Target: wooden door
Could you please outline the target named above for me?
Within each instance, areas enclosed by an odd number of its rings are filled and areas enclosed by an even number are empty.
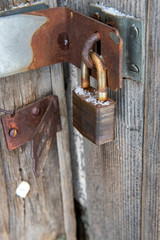
[[[104,6],[113,7],[124,13],[140,18],[144,21],[145,31],[145,77],[141,83],[128,79],[123,79],[123,88],[117,92],[109,91],[109,96],[116,101],[116,137],[114,141],[99,147],[96,146],[83,137],[73,128],[71,112],[72,111],[71,90],[80,84],[80,70],[71,65],[68,67],[66,78],[68,83],[67,88],[67,94],[69,111],[70,133],[72,156],[72,162],[74,189],[74,194],[77,201],[78,208],[81,209],[82,220],[85,230],[86,239],[97,240],[156,240],[160,239],[160,158],[159,154],[160,146],[159,132],[160,128],[160,51],[159,43],[160,29],[160,1],[156,0],[152,1],[148,0],[103,0],[98,1],[82,0],[68,0],[66,5],[84,14],[89,14],[89,3],[98,3]],[[60,1],[62,5],[65,1]]]
[[[74,194],[76,201],[78,221],[81,213],[81,221],[78,227],[79,232],[78,239],[103,240],[160,240],[160,159],[159,155],[160,143],[159,139],[160,115],[159,94],[160,96],[159,43],[160,21],[160,1],[140,0],[103,0],[98,2],[110,7],[114,7],[120,11],[140,18],[144,21],[145,31],[145,77],[141,83],[128,79],[123,79],[123,88],[117,92],[109,91],[109,96],[116,101],[116,137],[114,141],[98,148],[79,134],[72,126],[72,111],[71,90],[80,84],[80,70],[71,65],[65,65],[65,75],[70,133],[70,140],[72,160],[72,167]],[[68,240],[75,239],[75,224],[71,180],[71,173],[66,106],[64,102],[65,96],[63,81],[63,69],[61,64],[1,79],[0,84],[0,107],[7,109],[14,109],[30,103],[43,96],[55,93],[59,96],[63,128],[63,132],[58,134],[57,141],[53,146],[42,176],[36,180],[32,172],[32,164],[30,156],[30,143],[12,152],[8,152],[4,138],[2,128],[0,128],[1,138],[0,181],[1,185],[0,192],[0,239],[54,239],[66,235]],[[55,1],[47,0],[51,7],[66,5],[82,13],[88,14],[90,0],[81,0]],[[24,201],[15,195],[16,186],[23,180],[30,182],[31,190],[27,197]],[[11,1],[3,0],[0,4],[1,10],[26,2],[22,0]]]
[[[52,147],[43,172],[37,179],[32,172],[31,148],[30,142],[16,150],[9,152],[7,148],[1,124],[0,127],[0,204],[0,240],[58,240],[64,239],[71,240],[76,240],[76,231],[73,200],[72,181],[71,166],[69,145],[67,113],[64,86],[63,71],[61,63],[53,66],[44,68],[37,70],[15,75],[10,77],[0,79],[0,107],[11,110],[20,108],[33,102],[42,97],[52,94],[56,94],[59,98],[62,126],[63,130],[57,135],[57,141],[55,141]],[[30,192],[24,200],[15,194],[17,186],[23,181],[27,181],[30,186]],[[0,2],[0,10],[9,9],[22,3],[30,4],[35,1],[25,1],[21,0],[11,1],[4,0]],[[57,5],[56,1],[45,1],[52,7]]]

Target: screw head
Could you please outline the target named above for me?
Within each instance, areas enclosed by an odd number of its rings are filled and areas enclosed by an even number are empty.
[[[18,133],[17,129],[14,128],[9,131],[9,136],[12,137],[16,137],[17,133]]]
[[[131,64],[129,67],[130,71],[132,71],[136,73],[140,72],[139,71],[139,69],[135,64]]]
[[[32,114],[35,116],[39,115],[40,111],[40,108],[36,106],[32,108]]]
[[[129,31],[131,37],[136,39],[138,37],[139,33],[139,31],[137,27],[133,24],[130,28]]]

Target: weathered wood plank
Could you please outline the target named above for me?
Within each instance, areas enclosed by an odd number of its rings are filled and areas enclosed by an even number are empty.
[[[1,194],[1,205],[0,203],[1,212],[3,212],[2,206],[4,205],[3,200],[7,197],[7,207],[6,212],[9,211],[8,222],[8,227],[7,225],[9,239],[26,239],[30,238],[35,239],[49,239],[51,235],[53,240],[58,236],[64,233],[63,216],[63,210],[61,196],[61,189],[59,180],[60,176],[59,169],[57,148],[55,143],[49,156],[43,173],[40,177],[36,179],[32,171],[31,148],[30,143],[27,144],[19,149],[9,152],[6,145],[3,132],[1,127],[0,134],[1,132],[1,153],[4,173],[1,178],[5,183],[7,196]],[[41,71],[44,70],[39,70],[24,74],[16,75],[6,79],[1,79],[0,83],[1,101],[1,107],[8,109],[18,108],[31,102],[38,98],[39,98],[38,89],[36,91],[36,86],[39,86],[42,80]],[[21,199],[15,195],[16,188],[23,180],[28,181],[30,185],[31,189],[26,199]],[[50,78],[45,77],[48,88],[42,93],[47,96],[50,92],[51,83]],[[1,234],[5,234],[3,228]],[[5,219],[1,218],[2,223]]]
[[[116,137],[114,142],[97,147],[81,136],[70,124],[72,157],[74,190],[75,197],[85,210],[85,221],[88,234],[92,240],[102,239],[127,240],[137,240],[141,238],[141,212],[142,168],[143,143],[144,91],[144,84],[127,79],[123,81],[123,88],[116,93],[109,91],[109,96],[116,101]],[[127,14],[139,17],[145,21],[147,8],[147,0],[139,1],[128,0],[120,1],[109,1],[98,1],[104,5],[113,7]],[[80,71],[70,65],[69,71],[67,93],[68,99],[69,113],[72,109],[70,100],[71,96],[71,89],[74,89],[80,82]],[[70,0],[68,3],[70,7],[83,13],[88,13],[89,5],[90,1]],[[70,122],[72,121],[70,116]]]
[[[159,35],[160,31],[160,1],[156,1],[148,1],[147,31],[146,50],[146,74],[145,97],[145,107],[144,142],[143,165],[143,182],[142,215],[142,240],[160,240],[160,47],[160,39]]]
[[[0,239],[26,240],[30,239],[53,240],[62,234],[66,234],[68,240],[76,239],[75,234],[76,230],[75,225],[72,188],[72,179],[69,148],[68,137],[68,123],[67,119],[66,106],[63,102],[65,99],[63,77],[60,72],[61,66],[50,69],[49,67],[1,79],[0,84],[0,107],[7,109],[16,109],[35,101],[36,99],[56,92],[59,96],[61,100],[60,107],[63,115],[62,119],[63,129],[54,144],[47,160],[44,171],[40,177],[36,179],[32,171],[32,164],[30,148],[30,143],[14,151],[8,152],[3,133],[2,127],[0,124],[1,145],[0,172],[1,176],[0,181],[1,186],[0,191]],[[26,199],[21,199],[15,195],[16,188],[22,180],[28,181],[30,185],[31,189]],[[0,9],[10,8],[26,1],[9,1],[5,0],[0,2]],[[57,1],[51,1],[47,1],[51,7],[57,6]],[[29,4],[34,1],[27,1]],[[63,151],[61,151],[61,146],[63,146]]]
[[[59,97],[60,111],[61,115],[62,127],[63,130],[61,132],[57,133],[57,140],[59,159],[60,170],[61,184],[62,194],[63,204],[63,208],[64,220],[65,230],[67,234],[67,240],[75,240],[76,238],[76,226],[74,209],[73,194],[72,180],[71,163],[70,149],[69,142],[69,135],[68,122],[67,120],[68,116],[67,112],[65,94],[63,69],[62,64],[57,64],[55,65],[50,67],[51,71],[52,87],[54,95],[55,94]],[[57,72],[59,73],[57,76]]]

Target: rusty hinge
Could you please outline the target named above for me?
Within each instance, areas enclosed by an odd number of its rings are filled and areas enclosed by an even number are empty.
[[[102,56],[104,63],[108,70],[108,87],[114,90],[118,90],[122,85],[122,40],[117,29],[110,26],[66,7],[57,7],[55,8],[46,9],[30,12],[28,8],[27,13],[18,14],[4,17],[0,17],[0,65],[0,77],[11,75],[16,73],[38,68],[61,62],[69,62],[80,68],[81,67],[82,53],[83,48],[88,38],[90,38],[94,33],[98,32],[100,37],[98,45],[98,53]],[[91,75],[96,77],[96,70],[92,68]]]
[[[26,142],[31,141],[32,154],[33,162],[33,171],[37,177],[41,172],[47,159],[50,148],[56,136],[56,133],[62,129],[61,126],[59,107],[58,98],[57,96],[52,95],[47,97],[25,107],[16,111],[13,115],[11,114],[3,115],[2,120],[5,136],[9,151],[15,149],[25,144]]]

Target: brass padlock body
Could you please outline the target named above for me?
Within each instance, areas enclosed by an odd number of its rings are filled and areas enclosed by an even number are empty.
[[[109,97],[105,103],[96,100],[97,92],[95,88],[91,87],[84,89],[80,87],[77,87],[73,92],[73,124],[76,129],[85,137],[95,144],[97,145],[101,145],[114,139],[115,131],[114,133],[115,119],[115,102],[111,99]],[[89,98],[91,101],[88,102]]]

